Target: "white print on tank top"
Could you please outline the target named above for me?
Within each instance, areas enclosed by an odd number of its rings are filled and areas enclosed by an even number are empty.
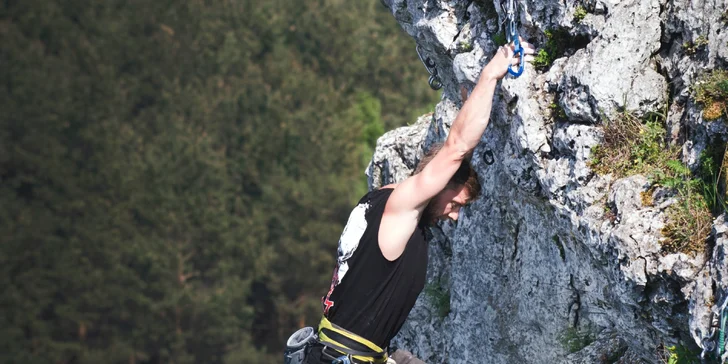
[[[353,255],[359,244],[360,240],[364,233],[367,227],[367,222],[365,217],[366,213],[370,206],[368,202],[357,205],[352,211],[345,227],[339,240],[338,247],[338,252],[337,263],[332,280],[330,289],[328,293],[322,300],[324,307],[324,315],[328,312],[329,308],[335,303],[329,300],[332,293],[336,285],[340,284],[349,269],[348,260]]]
[[[344,229],[338,243],[338,256],[337,263],[339,264],[338,279],[337,284],[340,284],[349,268],[347,260],[351,257],[357,248],[367,226],[367,222],[365,218],[365,214],[369,207],[369,203],[364,203],[356,206],[351,213]]]

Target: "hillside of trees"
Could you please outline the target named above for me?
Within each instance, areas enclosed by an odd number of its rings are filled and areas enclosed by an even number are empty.
[[[315,325],[320,315],[320,298],[328,288],[339,234],[354,203],[366,190],[364,170],[377,137],[387,130],[414,120],[415,116],[433,107],[439,95],[427,86],[427,73],[417,58],[413,43],[378,1],[313,0],[309,1],[257,0],[142,0],[7,0],[0,2],[0,344],[0,363],[280,363],[286,337],[301,325]]]

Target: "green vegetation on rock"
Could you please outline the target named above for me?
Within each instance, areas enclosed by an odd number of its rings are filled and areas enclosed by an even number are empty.
[[[708,39],[701,35],[694,41],[690,41],[683,43],[683,48],[688,55],[693,55],[695,54],[709,44]]]
[[[559,336],[558,339],[564,349],[569,353],[574,353],[579,351],[593,343],[596,337],[590,330],[586,329],[581,330],[575,327],[569,327],[562,332]]]
[[[549,69],[555,60],[564,56],[569,49],[576,49],[584,47],[588,42],[588,38],[581,35],[571,35],[567,28],[560,27],[549,30],[545,30],[544,35],[546,41],[536,54],[532,63],[536,69],[544,71]]]
[[[429,301],[435,309],[437,313],[438,317],[443,318],[449,314],[450,310],[450,291],[445,287],[443,287],[441,281],[436,283],[431,283],[427,284],[423,291]]]
[[[668,220],[662,232],[666,239],[661,244],[665,253],[682,252],[694,254],[704,251],[707,238],[712,224],[713,214],[718,214],[725,210],[725,185],[719,180],[723,166],[725,149],[702,157],[700,170],[694,175],[679,159],[679,149],[667,143],[663,116],[653,115],[641,120],[628,113],[624,113],[617,118],[604,124],[604,143],[593,149],[591,168],[600,174],[612,174],[616,179],[640,173],[647,176],[654,185],[671,189],[676,192],[677,202],[669,207],[667,213]],[[652,190],[642,193],[642,200],[645,205],[652,205]]]
[[[660,356],[663,363],[668,364],[697,364],[701,363],[700,358],[700,352],[689,349],[681,345],[673,346],[668,347],[664,348]]]
[[[715,70],[700,78],[692,87],[695,94],[695,100],[703,106],[703,118],[707,120],[715,120],[728,115],[728,71],[724,70]]]
[[[499,33],[495,33],[492,37],[493,42],[498,46],[502,46],[506,44],[507,44],[507,38],[504,32],[497,32]]]
[[[586,16],[587,15],[587,11],[586,10],[583,6],[580,5],[576,7],[574,14],[574,21],[577,23],[581,23]]]

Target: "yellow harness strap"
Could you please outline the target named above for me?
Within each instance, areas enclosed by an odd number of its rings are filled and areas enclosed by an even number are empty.
[[[375,353],[375,356],[351,355],[351,357],[359,361],[379,364],[379,363],[383,364],[387,362],[388,358],[386,351],[370,341],[360,336],[342,328],[330,322],[326,317],[322,317],[318,330],[318,338],[321,343],[325,345],[329,344],[332,349],[342,352],[341,348],[345,349],[354,350],[345,344],[335,340],[326,334],[326,331],[330,331],[343,336],[349,339],[365,346]],[[342,355],[347,355],[344,351]]]

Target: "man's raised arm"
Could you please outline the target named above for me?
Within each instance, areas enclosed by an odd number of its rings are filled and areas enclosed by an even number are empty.
[[[510,64],[518,64],[521,60],[513,57],[513,46],[505,46],[500,48],[482,71],[478,81],[470,96],[464,104],[452,125],[448,137],[440,150],[421,172],[407,179],[397,186],[388,199],[378,234],[380,248],[385,258],[391,261],[396,259],[401,255],[417,225],[428,202],[445,188],[460,166],[466,154],[475,148],[488,124],[496,85],[499,79],[504,77]],[[531,60],[534,49],[530,44],[523,42],[525,61]]]

